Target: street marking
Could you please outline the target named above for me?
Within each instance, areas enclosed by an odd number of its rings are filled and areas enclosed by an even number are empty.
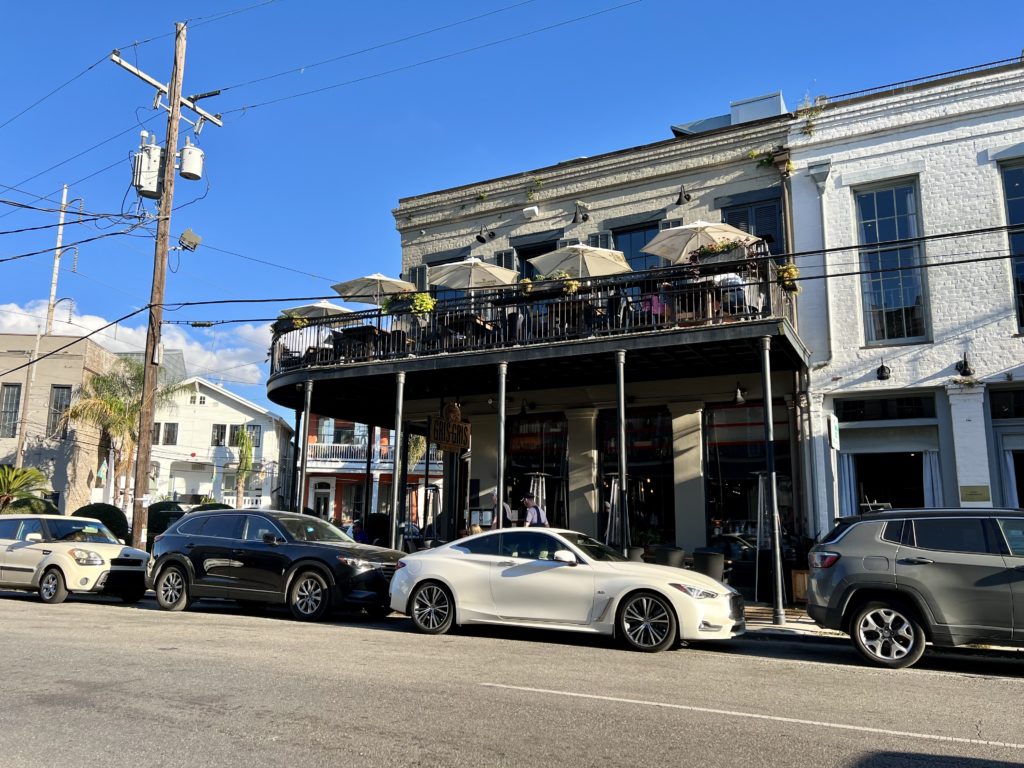
[[[912,732],[786,717],[652,701],[571,692],[492,683],[481,683],[482,687],[487,687],[620,703],[633,704],[742,718],[853,731],[951,743],[997,747],[1024,750],[1024,744],[993,741],[978,739]]]

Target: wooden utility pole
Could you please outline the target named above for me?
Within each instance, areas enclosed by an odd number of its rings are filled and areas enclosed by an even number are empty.
[[[62,251],[62,244],[64,224],[67,205],[68,185],[64,184],[63,189],[57,232],[57,237],[48,305],[47,310],[45,334],[48,335],[52,334],[56,294]]]
[[[144,364],[144,376],[135,473],[132,530],[132,546],[145,549],[147,539],[148,499],[148,493],[153,427],[160,362],[160,339],[169,244],[170,225],[175,177],[175,163],[178,141],[186,47],[186,23],[176,23],[174,60],[168,90],[168,120],[163,158],[162,183],[155,249],[153,274]]]

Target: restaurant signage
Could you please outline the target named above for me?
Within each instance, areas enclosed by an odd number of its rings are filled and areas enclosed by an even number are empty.
[[[470,424],[462,422],[460,409],[457,403],[448,403],[442,408],[439,419],[431,420],[430,441],[445,451],[461,451],[469,448],[470,438]]]

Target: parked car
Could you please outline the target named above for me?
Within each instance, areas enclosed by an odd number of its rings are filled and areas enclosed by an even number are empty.
[[[662,651],[680,640],[708,640],[734,637],[745,631],[743,600],[734,590],[692,570],[629,561],[618,552],[582,533],[559,529],[506,529],[469,536],[439,547],[402,557],[391,585],[391,608],[410,616],[417,631],[441,635],[455,625],[496,624],[617,635],[632,649],[649,652]]]
[[[6,515],[0,518],[0,587],[38,592],[43,603],[56,604],[63,602],[70,593],[99,593],[116,595],[127,603],[136,603],[144,596],[147,553],[124,545],[99,520],[57,515]]]
[[[318,518],[295,513],[272,511],[219,510],[188,513],[155,538],[149,580],[162,610],[182,611],[198,598],[234,599],[246,603],[288,604],[295,619],[319,620],[332,608],[344,605],[364,608],[373,616],[388,614],[388,585],[402,552],[355,542],[334,525]]]
[[[1018,510],[914,509],[846,517],[809,553],[808,613],[819,625],[847,632],[861,655],[875,665],[892,668],[908,667],[920,659],[927,641],[939,647],[978,643],[1024,646],[1024,512]]]

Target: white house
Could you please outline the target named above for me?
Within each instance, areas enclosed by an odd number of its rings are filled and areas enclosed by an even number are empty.
[[[890,503],[893,507],[1019,505],[1024,470],[1024,235],[1006,231],[1007,225],[1024,224],[1024,63],[1016,62],[833,100],[798,113],[786,144],[791,153],[794,244],[803,287],[799,302],[800,335],[812,352],[804,392],[809,394],[812,449],[805,454],[816,529],[827,530],[833,518]],[[872,244],[899,239],[912,241],[880,248]]]
[[[165,498],[188,504],[196,504],[210,500],[235,505],[235,478],[238,459],[238,435],[241,429],[248,430],[253,440],[253,469],[246,486],[244,507],[283,508],[287,498],[292,466],[291,445],[292,428],[279,416],[203,378],[191,377],[183,382],[172,403],[158,408],[154,425],[150,498]]]

